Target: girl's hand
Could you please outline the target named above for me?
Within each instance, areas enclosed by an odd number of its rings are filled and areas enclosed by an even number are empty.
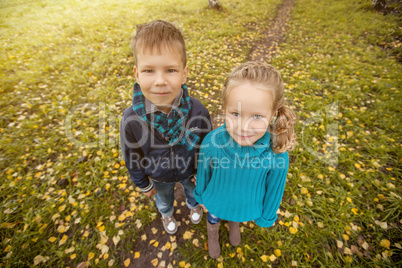
[[[194,175],[194,176],[191,180],[196,186],[196,175]]]

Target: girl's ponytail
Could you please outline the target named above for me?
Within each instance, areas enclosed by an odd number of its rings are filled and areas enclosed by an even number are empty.
[[[295,124],[296,120],[296,116],[294,112],[289,108],[284,105],[278,109],[277,112],[276,118],[274,122],[270,127],[269,132],[274,135],[271,136],[272,142],[272,148],[275,153],[281,153],[292,150],[295,145],[296,137],[293,125]]]

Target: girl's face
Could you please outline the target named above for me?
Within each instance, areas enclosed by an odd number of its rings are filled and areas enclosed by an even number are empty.
[[[251,146],[259,139],[264,136],[269,127],[269,123],[273,116],[273,100],[271,91],[266,89],[265,90],[258,84],[246,82],[232,88],[226,98],[225,116],[227,130],[233,139],[241,146]]]

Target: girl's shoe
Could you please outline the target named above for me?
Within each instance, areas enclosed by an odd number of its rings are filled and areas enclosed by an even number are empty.
[[[215,259],[219,258],[219,257],[221,253],[221,249],[219,243],[219,230],[220,222],[215,224],[210,224],[207,219],[207,226],[208,244],[208,248],[210,257]]]
[[[239,224],[240,223],[236,222],[229,221],[229,241],[232,246],[236,246],[240,244],[241,240],[241,235],[240,231]]]
[[[178,229],[176,220],[175,219],[173,215],[169,217],[162,217],[163,225],[164,228],[167,233],[172,235],[176,233]]]

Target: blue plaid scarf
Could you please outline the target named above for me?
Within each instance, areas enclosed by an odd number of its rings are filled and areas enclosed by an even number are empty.
[[[177,108],[171,110],[171,112],[167,115],[159,111],[155,113],[146,114],[144,98],[145,98],[138,83],[134,83],[133,102],[133,110],[143,121],[151,126],[159,132],[169,141],[169,145],[182,144],[187,150],[191,150],[198,142],[200,138],[199,136],[185,128],[185,126],[189,112],[191,108],[190,103],[190,99],[187,86],[184,84],[182,85],[183,95]]]

